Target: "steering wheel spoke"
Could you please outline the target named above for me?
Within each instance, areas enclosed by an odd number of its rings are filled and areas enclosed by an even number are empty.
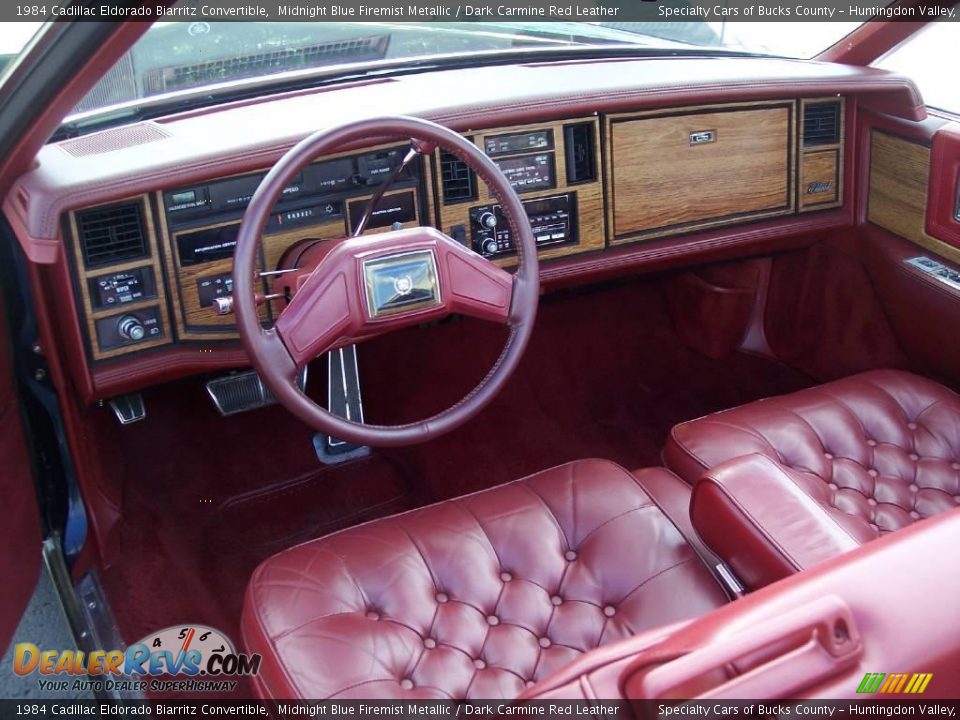
[[[329,271],[324,260],[306,279],[276,320],[274,328],[292,358],[298,365],[302,365],[317,357],[338,344],[348,344],[358,333],[360,327],[354,311],[358,304],[358,294],[349,272],[349,263],[340,263]]]
[[[441,261],[444,266],[447,283],[444,290],[447,306],[450,312],[505,324],[509,323],[514,287],[514,276],[492,262],[458,244],[453,240],[445,237],[438,245],[441,249]]]

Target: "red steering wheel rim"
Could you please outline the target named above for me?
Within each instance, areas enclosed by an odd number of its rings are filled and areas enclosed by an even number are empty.
[[[240,225],[234,259],[233,282],[234,308],[242,344],[256,370],[279,402],[308,425],[335,438],[362,445],[395,446],[424,442],[459,427],[478,414],[501,390],[518,365],[532,332],[539,299],[539,273],[535,240],[520,199],[495,164],[473,144],[443,126],[418,118],[399,116],[365,120],[314,133],[290,149],[266,175],[251,199]],[[429,146],[438,145],[466,162],[486,184],[501,207],[517,249],[518,264],[511,283],[512,290],[502,319],[510,331],[501,355],[481,382],[459,402],[429,418],[400,425],[359,424],[328,412],[300,390],[297,383],[298,364],[276,327],[263,328],[256,305],[258,246],[278,197],[302,169],[319,157],[373,138],[387,142],[392,138],[412,139]],[[501,270],[432,228],[424,228],[424,236],[442,244],[444,252],[460,255],[460,260],[477,268],[481,262]],[[389,244],[391,233],[378,235],[380,245]],[[325,260],[313,272],[322,279],[325,269]],[[409,231],[396,232],[398,245]]]

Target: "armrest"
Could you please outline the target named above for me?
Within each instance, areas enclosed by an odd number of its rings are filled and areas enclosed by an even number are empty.
[[[749,588],[756,589],[857,547],[861,544],[829,514],[826,508],[805,492],[777,463],[765,456],[753,454],[728,461],[708,471],[695,483],[690,509],[691,519],[696,530],[707,546],[724,560],[727,564]]]

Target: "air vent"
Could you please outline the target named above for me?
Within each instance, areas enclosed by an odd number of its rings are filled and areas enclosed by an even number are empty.
[[[564,126],[564,137],[567,179],[568,185],[594,181],[596,177],[596,171],[593,127],[591,122]]]
[[[441,178],[444,202],[450,204],[473,200],[477,198],[476,185],[476,176],[466,163],[447,151],[441,149],[440,160]]]
[[[819,103],[809,103],[804,106],[803,131],[804,145],[808,147],[813,146],[839,143],[840,123],[840,101],[831,101]]]
[[[79,237],[85,261],[87,267],[93,267],[147,256],[146,237],[142,205],[138,202],[104,207],[79,212],[76,217]]]

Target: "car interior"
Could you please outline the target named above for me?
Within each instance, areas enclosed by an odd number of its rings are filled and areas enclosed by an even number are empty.
[[[181,622],[214,627],[263,663],[231,696],[271,698],[622,699],[856,697],[864,672],[933,672],[926,697],[960,694],[960,396],[960,117],[928,105],[914,80],[874,62],[923,31],[922,23],[866,23],[810,60],[702,50],[490,54],[481,62],[402,66],[270,89],[94,124],[96,94],[118,88],[121,60],[147,28],[123,21],[106,28],[64,23],[33,60],[6,69],[14,88],[0,104],[3,298],[0,464],[9,521],[4,530],[2,641],[8,643],[36,582],[41,538],[80,644],[129,643]],[[156,92],[183,93],[184,66],[145,71]],[[59,51],[76,53],[75,71],[55,83],[42,73]],[[356,62],[384,62],[387,40],[367,39]]]

